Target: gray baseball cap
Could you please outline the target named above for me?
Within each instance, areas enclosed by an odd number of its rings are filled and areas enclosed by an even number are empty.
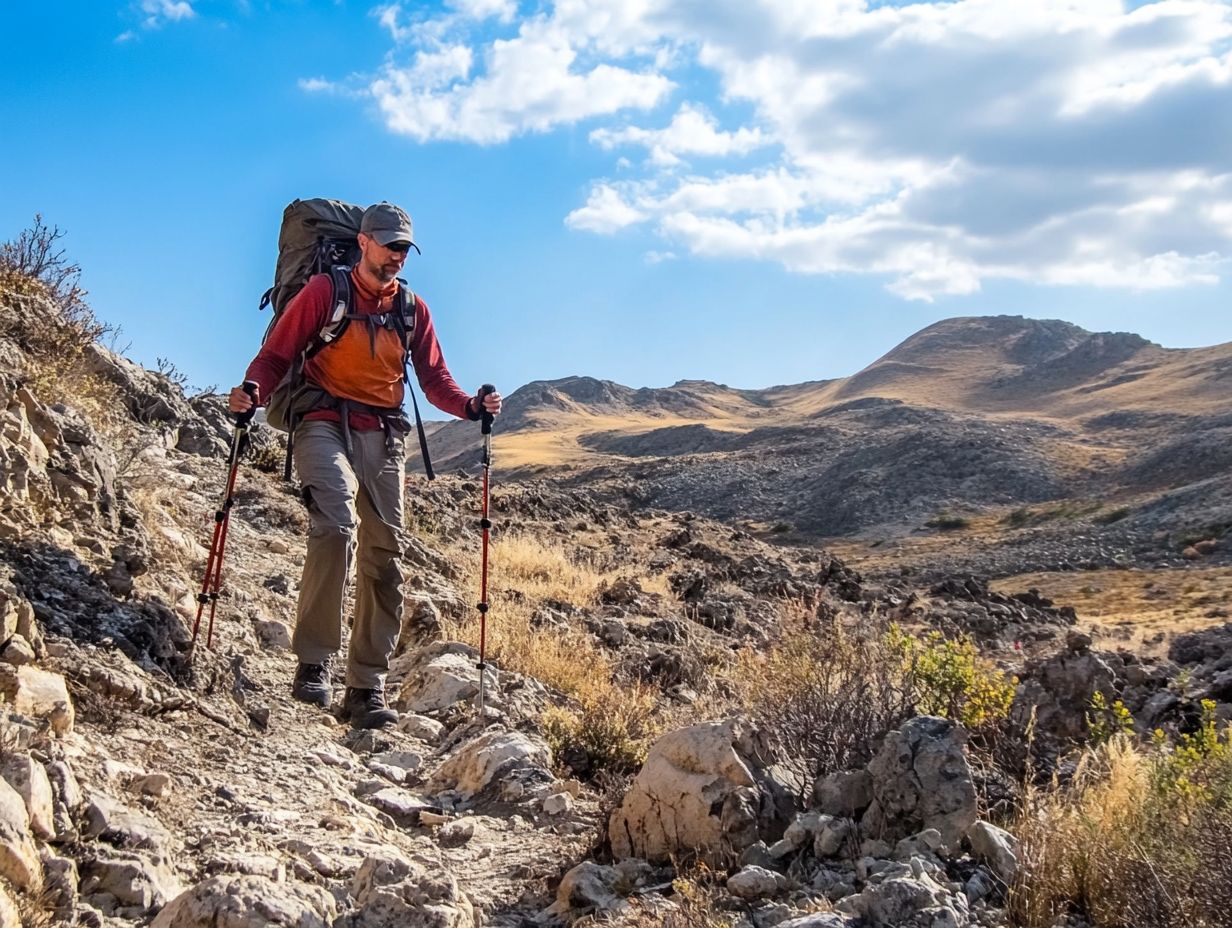
[[[404,242],[419,250],[413,239],[412,223],[408,214],[398,206],[386,201],[382,201],[367,208],[363,214],[360,227],[361,232],[372,237],[379,245],[386,246],[396,242]]]

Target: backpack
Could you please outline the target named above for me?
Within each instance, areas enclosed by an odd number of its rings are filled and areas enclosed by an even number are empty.
[[[332,312],[266,401],[266,421],[271,427],[289,433],[283,478],[290,480],[295,428],[305,413],[316,409],[339,408],[349,451],[350,443],[348,401],[340,401],[305,380],[302,373],[305,362],[338,339],[354,319],[396,330],[403,347],[403,380],[413,404],[421,454],[428,479],[434,479],[426,437],[410,377],[410,349],[414,331],[415,295],[401,278],[392,311],[376,316],[353,313],[350,268],[360,255],[357,238],[364,209],[340,201],[325,199],[296,200],[285,208],[279,239],[279,252],[274,283],[263,295],[258,309],[273,305],[273,317],[263,337],[264,342],[293,298],[314,274],[330,274]],[[388,437],[394,419],[401,432],[402,410],[371,410],[380,416]]]

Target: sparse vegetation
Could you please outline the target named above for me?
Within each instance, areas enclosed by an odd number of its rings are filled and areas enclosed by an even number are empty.
[[[580,558],[529,535],[505,535],[491,547],[492,573],[501,578],[502,587],[491,592],[494,613],[501,619],[488,625],[488,652],[501,667],[535,677],[567,698],[567,704],[549,709],[543,720],[546,734],[558,759],[571,749],[584,752],[592,772],[631,773],[642,761],[651,741],[664,729],[657,696],[637,681],[620,681],[609,658],[585,629],[569,623],[567,612],[574,606],[595,606],[601,591],[616,579]],[[462,640],[478,644],[478,620],[472,616],[448,632]],[[554,608],[562,623],[544,624],[541,610]],[[474,552],[457,552],[458,559],[467,561],[477,578]],[[662,586],[665,581],[660,576],[647,581],[648,588]]]
[[[1043,928],[1067,911],[1082,911],[1097,928],[1127,928],[1148,925],[1165,928],[1224,928],[1232,924],[1232,913],[1224,897],[1232,879],[1232,755],[1227,732],[1219,733],[1210,707],[1199,731],[1168,747],[1160,737],[1150,749],[1141,746],[1121,732],[1083,754],[1070,785],[1031,794],[1016,829],[1022,842],[1019,875],[1010,897],[1011,911],[1023,928]]]
[[[17,238],[0,244],[0,337],[12,340],[23,352],[25,384],[45,404],[69,400],[89,413],[96,426],[105,429],[116,420],[120,406],[119,390],[90,366],[89,351],[114,329],[96,318],[86,301],[86,293],[80,286],[80,267],[68,260],[59,244],[65,233],[57,227],[45,225],[41,215],[36,215],[32,227],[21,232]]]
[[[968,528],[971,524],[969,519],[965,517],[946,513],[942,513],[925,522],[925,526],[943,531],[953,531]]]
[[[929,632],[922,637],[911,636],[895,625],[885,634],[888,647],[901,658],[905,685],[917,710],[922,713],[950,718],[974,733],[989,728],[1005,720],[1013,701],[1017,678],[1002,672],[980,654],[971,640],[946,638],[936,631]]]
[[[765,653],[745,652],[734,675],[738,696],[760,726],[773,739],[798,788],[804,790],[819,775],[858,766],[870,760],[882,736],[911,715],[911,695],[905,684],[900,656],[889,645],[881,630],[856,630],[838,620],[789,623],[782,638]]]

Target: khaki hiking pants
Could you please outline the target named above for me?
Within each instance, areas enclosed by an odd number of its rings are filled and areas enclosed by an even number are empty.
[[[311,520],[292,647],[301,663],[322,663],[340,649],[342,616],[347,583],[358,553],[355,603],[346,670],[346,686],[368,689],[381,686],[401,627],[404,575],[401,556],[404,549],[403,514],[404,446],[402,436],[395,436],[396,453],[390,455],[382,431],[351,431],[353,454],[349,461],[340,424],[334,422],[310,420],[297,426],[293,457]]]

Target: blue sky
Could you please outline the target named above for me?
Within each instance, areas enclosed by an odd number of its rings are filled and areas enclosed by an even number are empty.
[[[451,368],[467,390],[491,379],[507,393],[527,381],[581,373],[646,387],[694,377],[750,388],[851,374],[924,325],[948,316],[1005,313],[1066,319],[1094,330],[1133,330],[1173,348],[1232,341],[1232,5],[1212,0],[1127,4],[1105,0],[964,0],[943,4],[866,3],[861,0],[455,0],[449,4],[252,0],[8,3],[0,43],[0,238],[14,237],[38,212],[63,230],[98,315],[122,328],[129,355],[148,365],[167,357],[197,386],[237,382],[268,321],[255,306],[272,277],[281,209],[294,197],[331,196],[363,204],[389,198],[410,210],[424,255],[408,259],[407,277],[431,305]]]

